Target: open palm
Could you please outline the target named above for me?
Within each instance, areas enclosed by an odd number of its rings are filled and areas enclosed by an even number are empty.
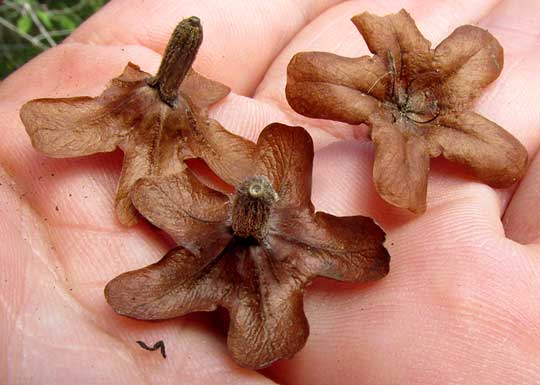
[[[436,44],[459,25],[476,23],[492,32],[505,48],[505,70],[477,104],[476,110],[513,133],[527,148],[532,158],[540,143],[540,85],[539,1],[496,0],[456,1],[357,1],[319,0],[141,1],[114,0],[73,34],[67,42],[43,54],[2,83],[0,90],[0,245],[0,384],[272,384],[519,384],[540,382],[540,159],[534,157],[525,179],[515,191],[495,190],[479,182],[464,169],[439,159],[432,162],[426,214],[418,217],[387,205],[376,195],[372,183],[372,144],[365,138],[366,128],[308,119],[293,113],[285,99],[286,65],[294,53],[307,50],[330,51],[347,57],[368,54],[367,47],[349,19],[364,10],[383,15],[406,7],[425,36]],[[30,98],[99,95],[108,80],[118,75],[129,60],[155,73],[170,32],[178,21],[193,14],[201,17],[206,37],[194,67],[203,74],[231,86],[234,92],[212,109],[211,114],[229,129],[252,140],[271,121],[307,127],[315,141],[313,200],[316,208],[338,215],[366,215],[374,217],[388,233],[387,246],[392,256],[390,275],[370,285],[346,284],[320,279],[306,293],[306,312],[312,330],[306,347],[292,360],[279,362],[262,374],[239,368],[227,354],[223,321],[213,314],[197,314],[162,322],[143,322],[120,317],[109,308],[102,294],[106,282],[119,274],[157,261],[170,245],[145,222],[129,229],[119,225],[114,214],[114,191],[120,170],[122,152],[65,160],[50,159],[34,151],[18,116],[20,106]],[[141,349],[134,341],[143,340],[149,345],[164,339],[168,358]]]

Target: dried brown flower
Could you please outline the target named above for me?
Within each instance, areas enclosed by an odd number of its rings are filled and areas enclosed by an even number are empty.
[[[217,122],[207,118],[207,107],[224,97],[230,92],[228,87],[204,77],[190,68],[202,41],[202,27],[198,18],[191,17],[179,23],[170,39],[157,75],[153,77],[130,62],[119,77],[113,79],[102,94],[94,98],[84,97],[32,100],[23,106],[20,115],[35,148],[52,157],[71,157],[113,151],[118,147],[124,152],[124,162],[116,196],[116,211],[120,222],[129,226],[137,221],[136,211],[129,198],[129,193],[134,183],[143,176],[173,174],[185,168],[183,159],[193,157],[203,157],[211,167],[223,172],[223,178],[233,177],[235,168],[229,169],[228,165],[242,165],[242,157],[235,157],[234,149],[221,147],[220,137],[226,136],[239,147],[246,145],[248,149],[252,144],[223,130]]]
[[[471,167],[480,179],[494,187],[508,187],[523,176],[527,162],[527,151],[515,138],[498,125],[471,110],[473,101],[485,87],[498,77],[503,67],[503,48],[489,32],[471,25],[461,26],[435,48],[431,49],[431,43],[422,36],[411,17],[404,9],[398,13],[380,17],[365,12],[352,18],[374,56],[370,57],[348,58],[321,52],[306,52],[297,54],[288,65],[287,101],[295,111],[309,117],[336,120],[354,124],[366,123],[371,129],[370,134],[375,146],[374,181],[378,193],[389,203],[416,212],[424,212],[426,204],[427,177],[430,157],[443,156],[448,159]]]
[[[236,191],[228,196],[204,186],[187,170],[178,175],[145,178],[138,181],[131,194],[133,202],[139,211],[154,224],[169,233],[180,246],[172,250],[157,263],[139,270],[124,273],[110,282],[105,289],[106,299],[117,313],[138,319],[151,320],[172,318],[196,311],[213,311],[218,305],[227,308],[231,319],[228,335],[228,346],[237,362],[249,368],[263,368],[278,359],[292,357],[305,343],[309,330],[303,310],[303,290],[317,275],[339,280],[362,282],[381,278],[387,274],[389,267],[389,256],[383,245],[384,233],[371,219],[361,216],[337,217],[321,212],[315,213],[311,201],[311,184],[313,144],[305,129],[275,123],[265,128],[259,137],[250,168],[243,181],[236,184]]]

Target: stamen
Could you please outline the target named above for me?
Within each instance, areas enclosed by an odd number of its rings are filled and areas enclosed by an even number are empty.
[[[385,76],[393,74],[390,72],[386,72],[386,73],[380,76],[373,84],[369,89],[367,92],[368,96],[375,87]]]
[[[432,122],[438,118],[440,114],[440,111],[438,111],[436,115],[432,118],[426,121],[418,121],[411,118],[407,115],[407,118],[412,121],[418,124],[427,124]]]

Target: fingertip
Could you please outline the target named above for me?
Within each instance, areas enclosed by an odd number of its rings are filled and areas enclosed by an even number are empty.
[[[93,46],[77,43],[59,45],[46,51],[29,62],[3,81],[0,87],[0,101],[7,100],[11,103],[16,102],[21,103],[30,99],[49,97],[66,97],[99,94],[111,79],[119,75],[130,61],[136,64],[146,71],[152,73],[158,68],[160,56],[146,48],[134,46],[111,47],[107,46]]]

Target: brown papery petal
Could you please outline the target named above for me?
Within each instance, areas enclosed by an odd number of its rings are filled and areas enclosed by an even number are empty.
[[[503,49],[496,39],[487,31],[475,26],[467,25],[458,28],[435,48],[434,68],[444,77],[440,92],[442,96],[439,100],[439,107],[452,111],[459,111],[470,106],[471,102],[481,93],[483,89],[497,78],[501,72],[504,64]]]
[[[102,95],[106,97],[112,97],[117,93],[124,94],[128,92],[125,88],[128,88],[135,82],[141,85],[144,83],[147,78],[151,76],[150,74],[141,70],[139,66],[131,62],[128,62],[121,75],[117,77],[112,79],[106,88]]]
[[[182,144],[179,139],[178,131],[190,124],[182,110],[177,109],[173,110],[163,103],[157,103],[149,112],[144,115],[131,132],[127,141],[122,142],[120,146],[124,152],[124,158],[121,176],[117,188],[115,203],[118,218],[121,223],[128,226],[137,222],[136,210],[132,205],[129,194],[135,182],[142,177],[156,175],[169,175],[181,172],[187,167],[179,156],[178,149]]]
[[[218,268],[212,269],[207,259],[193,254],[185,249],[178,247],[170,251],[158,262],[141,269],[122,274],[108,283],[105,289],[105,297],[116,313],[141,320],[155,320],[172,318],[196,311],[213,311],[227,291],[227,284],[217,279],[220,273]],[[221,261],[215,261],[218,266]]]
[[[22,120],[35,148],[53,157],[66,157],[87,155],[99,152],[108,152],[113,151],[126,135],[134,122],[147,110],[152,98],[125,97],[129,94],[144,86],[144,77],[148,75],[130,63],[125,69],[123,74],[112,80],[105,91],[97,98],[82,97],[51,99],[37,99],[26,103],[22,108],[20,114]]]
[[[252,171],[255,154],[255,143],[232,133],[224,129],[219,122],[212,119],[199,119],[200,123],[197,125],[198,131],[192,132],[189,136],[189,146],[194,156],[202,158],[206,162],[210,169],[226,182],[234,186],[239,186]]]
[[[379,101],[375,97],[369,96],[360,91],[344,86],[320,82],[302,81],[297,81],[289,76],[286,87],[286,95],[288,103],[296,112],[305,116],[313,118],[335,120],[345,122],[351,124],[358,124],[365,123],[370,115],[380,109]]]
[[[246,263],[253,263],[254,266],[246,266],[243,271],[258,275],[244,280],[252,285],[240,287],[236,298],[228,306],[231,320],[228,336],[228,346],[235,360],[242,366],[254,369],[261,369],[282,358],[290,358],[303,347],[309,333],[309,327],[303,309],[303,286],[306,282],[304,275],[296,276],[282,264],[269,264],[273,256],[268,256],[259,248],[252,248],[250,258],[246,259]]]
[[[326,83],[344,86],[357,90],[382,100],[385,96],[391,83],[391,74],[386,68],[383,62],[377,57],[373,57],[364,56],[357,58],[349,58],[325,52],[301,52],[294,56],[288,66],[287,73],[290,81],[299,82],[307,82]]]
[[[230,92],[230,88],[220,83],[207,78],[193,70],[190,70],[181,85],[180,91],[185,97],[186,94],[194,105],[201,109],[206,109],[206,108],[227,96]]]
[[[365,12],[355,16],[351,19],[364,38],[371,52],[381,58],[390,69],[394,65],[398,76],[408,77],[426,70],[430,68],[432,54],[430,50],[431,43],[422,36],[411,16],[403,9],[396,14],[392,14],[382,17]]]
[[[427,139],[432,145],[439,146],[442,150],[442,155],[449,160],[464,164],[472,168],[480,179],[494,187],[507,187],[513,184],[523,176],[526,170],[528,154],[523,145],[509,133],[493,122],[473,112],[469,111],[461,114],[444,115],[438,119],[438,125],[429,129]]]
[[[21,108],[21,118],[32,141],[33,146],[49,156],[58,157],[80,156],[102,152],[109,152],[114,150],[126,134],[129,127],[121,117],[112,115],[107,106],[103,106],[100,102],[88,97],[78,97],[65,99],[39,99],[28,102]]]
[[[314,153],[313,142],[310,135],[301,127],[291,127],[276,122],[267,126],[260,134],[257,145],[258,152],[257,156],[256,169],[253,171],[254,175],[263,175],[269,179],[278,195],[278,201],[274,204],[274,208],[285,207],[305,207],[310,204],[312,175],[312,165]]]
[[[140,178],[154,174],[158,174],[158,170],[159,166],[156,161],[157,154],[155,154],[156,150],[154,136],[159,135],[162,131],[162,121],[160,118],[159,106],[157,110],[145,115],[142,121],[138,123],[138,130],[133,130],[127,141],[122,144],[122,149],[124,152],[123,165],[120,178],[117,187],[115,199],[115,207],[118,220],[123,224],[127,226],[135,224],[138,219],[137,212],[131,201],[129,194],[133,186]],[[183,170],[180,167],[178,171]]]
[[[130,226],[138,222],[138,218],[137,211],[133,205],[129,194],[135,182],[141,178],[150,174],[151,167],[149,153],[150,147],[140,148],[129,144],[124,152],[123,166],[117,186],[115,198],[115,209],[119,222],[126,226]]]
[[[227,231],[225,222],[228,218],[228,211],[229,199],[224,195],[205,186],[194,177],[188,169],[181,173],[163,177],[153,177],[140,179],[134,186],[130,195],[133,203],[139,212],[155,225],[171,235],[178,244],[186,248],[196,255],[202,255],[210,259],[220,253],[232,237]]]
[[[390,257],[383,244],[385,239],[385,232],[370,218],[360,216],[338,217],[322,212],[318,212],[314,215],[306,210],[302,211],[282,210],[273,214],[278,218],[270,232],[267,241],[273,249],[289,255],[301,255],[300,259],[304,265],[303,270],[310,269],[313,276],[318,275],[338,280],[345,281],[365,282],[382,278],[388,273]]]
[[[427,176],[429,169],[429,153],[426,141],[422,136],[414,134],[403,134],[397,126],[389,122],[383,121],[374,122],[371,136],[375,147],[375,156],[373,172],[373,177],[376,190],[383,199],[394,206],[405,208],[416,213],[424,213],[426,206],[427,182]]]

